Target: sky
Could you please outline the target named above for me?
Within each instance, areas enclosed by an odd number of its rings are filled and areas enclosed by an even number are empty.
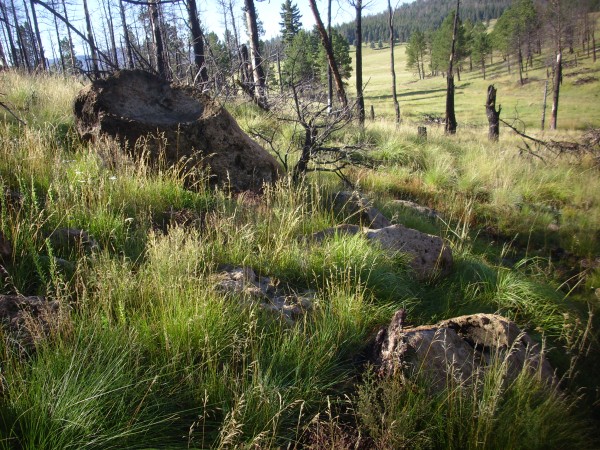
[[[283,0],[265,0],[261,1],[255,0],[255,5],[259,19],[263,22],[265,33],[264,39],[269,39],[276,36],[280,31],[279,21],[281,21],[280,12]],[[223,35],[223,15],[219,12],[216,0],[201,0],[199,6],[206,19],[203,21],[211,31],[215,31],[219,35]],[[334,25],[354,20],[355,12],[348,0],[332,0],[332,21]],[[302,15],[301,21],[304,28],[310,29],[314,26],[315,22],[308,0],[297,0],[291,2],[297,4]],[[378,13],[387,9],[387,0],[362,0],[365,5],[363,12],[364,16]],[[317,4],[323,23],[327,21],[327,0],[317,0]],[[410,0],[391,0],[392,6],[410,2]],[[240,11],[244,0],[236,0],[238,12]]]
[[[280,15],[282,0],[254,0],[259,20],[263,23],[265,34],[261,39],[269,39],[276,36],[280,33]],[[205,31],[217,33],[221,38],[224,34],[223,15],[217,0],[197,0],[201,22]],[[49,60],[53,58],[49,39],[55,40],[54,22],[44,10],[39,5],[36,9],[40,18],[40,27],[46,55]],[[332,0],[332,21],[334,25],[354,20],[355,12],[348,0]],[[67,0],[67,7],[70,20],[76,28],[85,34],[85,23],[83,19],[83,13],[82,0]],[[96,35],[99,35],[100,47],[104,47],[104,36],[98,31],[103,29],[100,23],[102,12],[100,0],[88,0],[89,9]],[[304,28],[311,30],[315,23],[313,15],[310,9],[308,0],[293,0],[298,6],[302,15],[301,20]],[[364,5],[363,16],[371,15],[387,10],[387,0],[363,0]],[[242,23],[242,7],[245,0],[234,0],[234,12],[238,21],[237,25],[239,33],[244,33],[245,28]],[[317,0],[317,5],[323,21],[327,21],[327,0]],[[84,46],[81,39],[74,36],[74,40],[77,54],[84,54]],[[115,6],[113,12],[117,37],[121,35],[120,28],[120,22]],[[413,0],[392,0],[392,6],[409,3]],[[175,6],[181,8],[185,13],[185,8],[183,2]],[[117,4],[116,0],[111,0],[111,4]],[[61,25],[63,35],[66,29]],[[141,6],[134,6],[139,10]]]

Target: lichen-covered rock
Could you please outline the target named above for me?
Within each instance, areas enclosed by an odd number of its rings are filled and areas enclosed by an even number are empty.
[[[332,203],[335,214],[343,216],[343,220],[353,220],[363,226],[373,229],[383,228],[391,225],[391,223],[378,209],[373,206],[371,201],[356,191],[342,191],[333,195],[333,199]]]
[[[317,232],[310,236],[311,241],[319,242],[326,238],[336,235],[342,235],[353,236],[361,233],[367,240],[378,243],[383,248],[391,252],[400,252],[408,254],[410,258],[409,265],[419,279],[427,279],[437,276],[446,276],[451,272],[453,264],[452,251],[442,238],[399,225],[392,225],[377,229],[364,228],[356,225],[343,224]]]
[[[232,294],[240,298],[257,304],[265,310],[278,314],[290,324],[296,321],[313,308],[311,292],[299,294],[280,287],[278,281],[270,277],[257,275],[251,267],[242,267],[224,266],[219,273],[212,275],[216,290],[226,294]]]
[[[185,170],[193,173],[195,168],[200,167],[210,170],[210,183],[228,187],[234,191],[260,191],[265,183],[273,183],[280,175],[280,166],[272,156],[243,132],[231,115],[220,105],[194,87],[172,85],[149,73],[138,70],[131,71],[123,70],[108,78],[94,81],[79,93],[74,106],[76,129],[83,138],[90,139],[106,136],[115,139],[130,153],[139,157],[146,156],[153,162],[165,161],[172,165],[185,161]]]
[[[442,238],[399,225],[392,225],[384,228],[373,230],[368,230],[365,232],[367,239],[379,242],[383,248],[394,251],[400,251],[409,254],[411,257],[409,264],[419,278],[425,279],[438,275],[444,276],[449,274],[453,265],[452,251]]]
[[[470,383],[474,375],[480,371],[487,371],[493,364],[505,365],[507,379],[514,379],[524,368],[538,374],[543,381],[550,383],[556,382],[554,371],[541,351],[541,346],[535,342],[514,323],[501,316],[492,314],[478,314],[462,316],[442,321],[437,324],[412,327],[405,326],[405,312],[401,310],[396,313],[388,326],[381,329],[377,335],[371,356],[381,375],[388,376],[400,371],[409,376],[417,372],[431,381],[434,389],[442,389],[452,377],[459,383]]]
[[[49,301],[43,297],[37,296],[28,297],[17,295],[0,295],[0,325],[4,327],[13,344],[15,344],[21,349],[30,349],[41,339],[45,338],[47,334],[57,327],[60,319],[60,312],[59,303],[55,301]]]

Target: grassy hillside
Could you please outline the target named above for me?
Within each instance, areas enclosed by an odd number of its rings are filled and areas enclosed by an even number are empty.
[[[598,399],[596,311],[600,269],[594,268],[600,219],[598,161],[589,155],[539,159],[518,154],[517,140],[504,134],[499,144],[488,144],[482,128],[461,129],[458,137],[447,139],[434,127],[427,142],[415,138],[413,123],[400,127],[379,120],[362,131],[350,126],[335,137],[341,142],[360,142],[371,147],[368,156],[376,169],[353,169],[347,175],[392,221],[445,237],[454,252],[455,268],[449,277],[422,282],[413,277],[402,254],[388,254],[359,236],[334,236],[319,244],[308,245],[302,237],[339,223],[322,199],[343,187],[337,179],[320,174],[297,186],[284,179],[260,198],[214,190],[201,183],[193,190],[186,190],[182,173],[176,168],[155,168],[121,155],[112,143],[84,144],[74,132],[70,105],[82,84],[72,80],[1,72],[0,87],[4,101],[27,125],[5,114],[0,119],[0,181],[4,188],[20,194],[22,207],[11,207],[3,196],[0,229],[14,245],[13,257],[6,262],[0,292],[44,295],[61,303],[61,320],[28,352],[18,347],[8,333],[0,331],[0,448],[52,449],[109,448],[480,448],[596,448],[592,407]],[[427,390],[426,380],[378,379],[363,367],[363,352],[374,331],[400,307],[406,307],[411,324],[420,324],[471,312],[497,312],[509,317],[550,348],[550,358],[562,380],[561,388],[548,387],[526,370],[511,384],[501,361],[484,380],[471,386],[451,383],[439,396]],[[222,294],[214,280],[224,264],[251,267],[259,274],[273,277],[293,291],[313,291],[313,311],[292,324],[235,294]],[[87,230],[99,244],[92,250],[55,246],[47,236],[60,226]],[[230,108],[243,128],[276,129],[274,119],[247,105],[231,103]],[[438,107],[430,92],[441,79],[413,83],[414,117]],[[395,205],[393,199],[410,199],[437,209],[443,220],[432,220]],[[371,86],[384,95],[387,74],[373,70]],[[287,146],[293,126],[286,125],[274,145]],[[384,52],[367,52],[367,57],[384,65]],[[407,99],[401,104],[405,115],[411,111]],[[472,106],[473,124],[479,115]]]
[[[460,82],[455,76],[456,90],[456,113],[459,127],[474,127],[487,125],[485,106],[487,87],[493,83],[498,90],[497,102],[503,107],[501,118],[509,122],[518,119],[531,131],[540,129],[544,89],[547,78],[546,65],[550,63],[545,56],[534,58],[533,68],[524,73],[526,85],[520,86],[516,65],[512,69],[512,75],[508,75],[507,66],[498,55],[494,55],[494,64],[487,68],[487,79],[483,80],[480,70],[475,69],[470,73],[468,61],[464,63]],[[595,63],[578,49],[578,56],[565,53],[565,64],[564,79],[561,91],[558,120],[559,127],[562,131],[587,129],[591,127],[600,127],[600,59]],[[440,117],[444,117],[446,81],[441,75],[420,80],[417,73],[406,67],[405,43],[395,47],[397,84],[401,113],[404,119],[413,122],[420,122],[424,114]],[[393,102],[391,98],[390,55],[389,45],[381,49],[363,48],[363,57],[366,107],[374,106],[377,117],[393,118]],[[549,83],[546,129],[548,129],[551,105],[551,77]],[[592,78],[592,83],[580,81]]]

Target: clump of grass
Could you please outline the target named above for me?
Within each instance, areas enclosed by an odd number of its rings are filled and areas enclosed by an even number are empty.
[[[447,387],[433,393],[424,375],[417,374],[409,380],[400,374],[382,380],[372,373],[368,373],[358,390],[356,401],[356,414],[359,419],[359,428],[373,439],[373,448],[451,448],[464,449],[487,448],[495,449],[516,448],[592,448],[592,444],[586,437],[589,433],[589,423],[579,414],[577,401],[561,392],[558,387],[547,385],[525,367],[512,382],[507,379],[507,364],[500,359],[496,361],[486,374],[464,384],[449,376]]]

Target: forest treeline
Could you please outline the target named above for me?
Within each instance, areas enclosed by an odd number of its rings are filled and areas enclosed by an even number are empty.
[[[419,30],[423,31],[438,28],[446,17],[455,9],[455,2],[447,0],[417,0],[411,3],[402,4],[397,8],[393,19],[395,39],[401,42],[407,42],[414,31]],[[476,0],[464,0],[461,5],[460,17],[464,21],[468,20],[472,22],[487,22],[492,19],[498,18],[511,4],[513,0],[494,0],[490,1]],[[376,14],[366,16],[362,19],[363,37],[363,42],[374,43],[387,41],[389,37],[388,18],[388,11],[383,11]],[[353,23],[346,23],[335,28],[352,44],[355,40],[355,28]]]
[[[454,50],[452,71],[459,77],[462,70],[479,70],[485,79],[486,66],[499,56],[505,62],[508,72],[517,74],[523,84],[523,72],[544,49],[552,49],[545,64],[556,80],[560,80],[560,67],[555,60],[565,49],[572,54],[577,45],[596,57],[595,22],[588,13],[600,9],[600,0],[462,0],[419,0],[402,6],[388,0],[388,11],[367,16],[369,3],[361,0],[344,0],[356,13],[354,22],[336,27],[331,27],[332,1],[308,0],[316,26],[311,30],[303,29],[301,13],[295,2],[287,0],[280,4],[280,37],[266,41],[262,39],[264,31],[253,0],[217,0],[218,10],[221,14],[224,33],[218,36],[206,21],[194,0],[99,0],[91,12],[87,0],[8,0],[0,2],[0,62],[3,67],[12,67],[27,71],[52,71],[67,74],[84,74],[91,78],[99,78],[120,68],[141,69],[153,72],[166,79],[194,84],[216,96],[243,94],[249,96],[262,108],[269,109],[268,97],[285,93],[299,101],[298,89],[310,85],[311,92],[328,90],[328,105],[334,104],[333,91],[342,109],[349,107],[345,81],[354,73],[358,116],[362,124],[364,117],[361,47],[366,44],[383,49],[385,43],[392,53],[396,42],[407,42],[408,67],[421,76],[447,75],[452,41]],[[453,19],[460,3],[459,20]],[[46,24],[43,40],[40,23]],[[75,51],[83,47],[84,56]],[[490,19],[498,19],[491,27]]]

